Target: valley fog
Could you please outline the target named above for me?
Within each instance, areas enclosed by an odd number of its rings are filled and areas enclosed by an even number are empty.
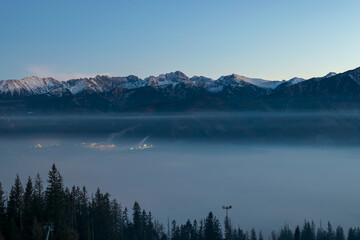
[[[181,141],[200,141],[220,143],[229,142],[262,144],[260,143],[273,144],[283,143],[288,144],[313,144],[356,145],[360,144],[360,112],[245,112],[229,113],[215,112],[217,113],[171,114],[112,114],[52,115],[45,116],[30,114],[26,116],[0,116],[0,132],[2,137],[13,137],[17,138],[28,137],[81,138],[95,138],[104,141],[131,139],[140,141],[144,138],[163,140],[174,142]]]
[[[358,172],[359,166],[360,114],[352,112],[343,113],[327,112],[323,113],[229,113],[138,115],[29,116],[3,116],[0,120],[0,180],[7,192],[13,183],[16,173],[20,173],[23,183],[30,174],[33,178],[38,171],[46,181],[48,171],[54,162],[64,177],[65,184],[85,185],[90,193],[94,193],[97,187],[115,197],[125,206],[131,208],[133,202],[137,201],[163,223],[167,223],[167,218],[174,219],[179,223],[204,217],[212,210],[222,221],[225,215],[221,205],[232,205],[233,209],[229,213],[234,225],[247,229],[254,227],[268,233],[286,223],[293,227],[307,219],[325,223],[329,221],[347,227],[357,225],[360,214],[356,210],[360,201],[359,185],[360,179]]]

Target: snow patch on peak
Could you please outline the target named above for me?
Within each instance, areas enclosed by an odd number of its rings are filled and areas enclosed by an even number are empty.
[[[264,88],[274,89],[282,83],[284,82],[282,81],[273,81],[256,78],[251,78],[243,76],[237,74],[233,74],[228,76],[223,76],[218,79],[218,80],[222,81],[226,80],[235,81],[233,80],[245,82],[259,87]]]
[[[181,82],[185,82],[189,81],[189,77],[187,76],[183,73],[179,71],[175,71],[177,72],[165,73],[167,74],[162,74],[156,77],[152,76],[149,77],[144,80],[145,81],[145,85],[156,87],[157,86],[165,86],[178,83]]]
[[[323,77],[324,78],[329,78],[334,76],[338,74],[334,72],[330,72]]]
[[[293,85],[304,81],[307,79],[296,77],[295,77],[291,79],[286,82],[290,84],[288,85]]]
[[[47,93],[55,89],[64,87],[63,83],[59,81],[49,77],[47,78],[41,78],[34,76],[30,77],[27,77],[20,80],[5,80],[0,82],[0,94],[5,95],[12,96],[16,94],[19,95],[25,95],[42,94]]]
[[[98,75],[91,78],[84,78],[68,80],[66,84],[72,94],[78,94],[84,91],[92,93],[99,92],[105,92],[110,91],[115,88],[120,87],[130,89],[142,87],[145,82],[139,78],[135,76],[131,75],[127,77],[111,77],[107,75]]]
[[[159,75],[157,78],[157,80],[162,81],[175,81],[173,80],[182,81],[186,81],[190,78],[183,73],[179,71],[175,71],[177,72],[173,72]]]
[[[210,78],[205,77],[201,76],[194,76],[188,80],[196,86],[201,87],[205,87],[215,81]]]

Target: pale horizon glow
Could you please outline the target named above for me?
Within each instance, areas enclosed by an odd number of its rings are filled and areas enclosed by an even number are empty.
[[[20,1],[3,1],[0,10],[0,80],[13,79],[21,79],[28,76],[51,77],[61,80],[99,75],[122,76],[135,75],[143,79],[151,75],[155,76],[179,70],[190,76],[204,76],[214,79],[234,73],[247,77],[271,80],[286,80],[296,77],[307,78],[323,76],[330,72],[340,73],[360,66],[360,32],[356,30],[360,22],[360,16],[357,11],[360,7],[360,2],[355,0],[344,1],[330,0],[313,1],[309,0],[297,1],[278,0],[274,1],[260,0],[256,1],[244,0],[217,1],[213,0],[183,1],[167,1],[163,0],[147,1],[111,1],[101,2],[93,0],[87,1]]]

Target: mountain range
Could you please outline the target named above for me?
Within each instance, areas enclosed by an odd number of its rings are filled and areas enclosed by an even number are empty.
[[[53,78],[26,77],[20,80],[0,80],[0,112],[4,114],[12,112],[22,113],[27,112],[124,112],[133,111],[140,112],[173,111],[194,111],[269,110],[351,110],[360,109],[360,67],[346,72],[337,74],[332,72],[322,77],[315,77],[310,79],[296,78],[280,81],[270,81],[257,78],[249,78],[235,74],[223,76],[216,80],[201,76],[194,76],[190,78],[180,71],[149,77],[142,79],[132,75],[125,77],[112,77],[105,75],[88,78],[72,79],[65,81],[60,81]]]

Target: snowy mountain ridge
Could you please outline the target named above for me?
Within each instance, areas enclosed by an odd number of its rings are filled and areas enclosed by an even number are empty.
[[[0,112],[6,113],[13,112],[74,112],[81,111],[110,112],[137,111],[141,112],[194,111],[228,111],[237,110],[253,111],[264,110],[268,111],[283,110],[327,110],[331,109],[346,110],[360,110],[360,67],[339,74],[331,73],[324,76],[307,79],[296,77],[288,80],[276,81],[269,81],[257,78],[251,78],[235,74],[222,76],[216,80],[202,76],[189,77],[179,71],[149,77],[142,79],[132,75],[125,77],[113,77],[105,75],[61,81],[51,78],[45,78],[31,77],[20,80],[8,80],[0,81]]]
[[[10,79],[12,80],[6,80],[0,81],[0,93],[10,95],[12,96],[16,94],[19,95],[24,95],[26,96],[31,95],[44,94],[50,92],[55,89],[60,88],[64,88],[65,84],[62,82],[54,79],[50,77],[46,78],[41,78],[33,76],[31,77],[27,77],[20,80]]]
[[[204,88],[207,92],[221,92],[226,86],[235,87],[254,86],[266,89],[270,91],[285,83],[289,86],[306,80],[302,78],[293,78],[289,80],[275,81],[271,81],[258,78],[250,78],[235,74],[220,77],[216,80],[201,76],[194,76],[190,78],[180,71],[163,74],[156,77],[152,76],[142,79],[132,75],[125,77],[111,77],[107,75],[98,75],[94,77],[88,78],[72,79],[64,81],[60,81],[50,77],[46,78],[41,78],[33,76],[24,78],[20,80],[13,79],[0,81],[0,95],[7,96],[26,96],[44,94],[63,93],[68,90],[71,94],[75,95],[83,93],[99,93],[108,92],[119,87],[126,89],[134,89],[144,87],[162,88],[169,86],[174,86],[180,83],[184,84],[190,87]],[[336,73],[328,73],[324,78],[332,77]]]

